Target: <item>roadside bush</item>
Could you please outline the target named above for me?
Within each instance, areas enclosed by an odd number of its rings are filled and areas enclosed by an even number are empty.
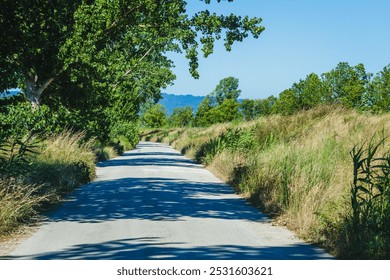
[[[56,200],[56,196],[72,190],[80,185],[91,181],[95,176],[95,167],[96,157],[92,149],[93,141],[84,141],[84,133],[73,133],[70,131],[65,131],[59,134],[49,137],[45,142],[44,146],[35,159],[30,172],[26,177],[27,184],[37,184],[42,185],[42,192],[53,194],[53,199]]]
[[[51,110],[48,106],[42,105],[34,110],[29,102],[20,102],[22,103],[8,105],[1,108],[0,117],[0,130],[2,135],[8,139],[21,139],[32,135],[36,136],[41,135],[41,136],[59,133],[66,129],[71,129],[74,131],[79,131],[83,130],[82,122],[76,112],[71,112],[62,106],[55,111]]]
[[[113,125],[112,124],[110,136],[112,142],[118,144],[122,146],[124,150],[129,150],[135,147],[135,146],[139,141],[139,125],[133,122],[120,122]],[[121,155],[121,152],[117,153]]]
[[[116,149],[112,146],[105,146],[98,142],[99,143],[95,143],[93,147],[93,150],[96,156],[98,162],[104,161],[118,156],[119,154]],[[121,147],[120,145],[119,148]]]
[[[229,129],[218,136],[210,139],[206,142],[200,146],[196,154],[196,160],[205,164],[210,164],[215,156],[225,150],[236,151],[247,151],[252,149],[255,144],[253,136],[253,132],[251,128],[239,129],[238,127],[233,129]]]

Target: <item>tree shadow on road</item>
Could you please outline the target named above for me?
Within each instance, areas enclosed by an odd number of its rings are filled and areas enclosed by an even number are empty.
[[[121,156],[111,160],[100,162],[96,165],[101,168],[108,167],[131,166],[153,166],[176,167],[203,168],[203,165],[197,163],[192,160],[187,158],[182,155],[177,151],[167,148],[160,152],[152,151],[146,151],[138,149],[131,151],[126,152]],[[154,147],[157,145],[154,143],[144,143],[136,145],[139,148],[150,147]]]
[[[67,202],[53,212],[48,215],[49,221],[76,221],[82,223],[100,222],[121,219],[173,220],[179,220],[185,217],[229,219],[257,221],[269,219],[257,210],[249,205],[245,200],[234,194],[233,189],[223,183],[206,183],[181,180],[170,178],[123,178],[115,180],[98,181],[78,189],[69,196]]]
[[[331,259],[324,255],[320,250],[304,244],[298,244],[290,246],[255,247],[231,245],[211,246],[201,246],[185,247],[186,244],[174,242],[169,243],[161,242],[157,237],[141,237],[139,238],[134,238],[115,240],[97,244],[81,244],[59,251],[34,255],[11,257],[6,257],[3,259],[25,259],[48,260],[58,259],[63,260],[73,259],[74,260],[160,260],[164,259],[177,260],[279,260],[296,260],[319,259]]]
[[[154,166],[175,167],[180,167],[199,168],[203,168],[203,166],[195,163],[191,160],[183,157],[172,158],[162,157],[154,156],[156,157],[139,157],[121,158],[117,158],[112,160],[101,162],[96,165],[99,167],[107,167],[130,166]]]
[[[221,182],[202,182],[202,178],[191,180],[168,178],[162,177],[129,177],[107,180],[100,180],[81,187],[69,195],[66,202],[47,214],[46,222],[100,223],[118,220],[179,221],[185,221],[191,218],[246,221],[269,223],[268,217],[252,206],[242,198],[235,194],[233,188]],[[241,245],[227,245],[197,246],[181,242],[164,242],[163,236],[146,237],[140,236],[132,236],[132,238],[114,240],[93,244],[79,244],[53,252],[23,256],[9,256],[4,259],[122,259],[127,260],[136,259],[140,260],[149,259],[215,259],[219,260],[238,259],[319,259],[328,257],[323,251],[308,244],[297,242],[287,246],[262,246],[258,247]],[[188,172],[198,171],[201,166],[173,152],[169,148],[160,152],[130,152],[124,156],[111,161],[99,163],[100,168],[123,166],[148,166],[183,167]],[[143,143],[141,147],[154,146],[156,144]]]

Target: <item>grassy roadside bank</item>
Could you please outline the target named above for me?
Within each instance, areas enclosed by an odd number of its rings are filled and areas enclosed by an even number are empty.
[[[337,107],[326,106],[289,116],[274,115],[251,122],[236,124],[222,124],[204,128],[186,128],[145,130],[141,135],[143,140],[164,142],[172,145],[186,155],[207,165],[217,176],[233,185],[243,195],[261,207],[263,211],[276,218],[276,222],[287,226],[303,239],[321,245],[340,258],[355,259],[390,259],[390,189],[389,184],[390,162],[389,158],[390,142],[390,114],[379,115],[363,114]]]
[[[39,212],[60,201],[64,195],[81,185],[89,182],[95,178],[95,162],[106,160],[119,155],[123,150],[132,149],[131,143],[124,138],[116,143],[107,146],[99,143],[92,139],[87,140],[83,133],[76,133],[69,131],[64,132],[47,137],[41,138],[27,137],[23,139],[9,139],[5,142],[0,143],[0,237],[9,235],[16,231],[19,227],[39,219]]]

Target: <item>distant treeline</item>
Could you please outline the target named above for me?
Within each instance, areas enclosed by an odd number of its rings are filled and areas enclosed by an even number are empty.
[[[274,114],[290,115],[300,111],[308,110],[317,106],[327,104],[338,104],[344,107],[356,109],[360,111],[369,111],[375,113],[384,113],[390,111],[390,64],[377,74],[368,73],[362,63],[352,67],[346,62],[340,62],[335,68],[328,72],[319,75],[312,73],[295,83],[289,88],[281,92],[278,97],[271,96],[265,99],[244,99],[240,102],[238,98],[241,92],[238,78],[230,77],[221,80],[214,90],[203,99],[195,114],[190,106],[176,108],[168,119],[165,108],[160,104],[151,106],[145,110],[141,118],[142,124],[147,127],[156,127],[169,126],[173,127],[188,126],[207,126],[217,123],[228,122],[236,120],[251,120],[259,117]]]

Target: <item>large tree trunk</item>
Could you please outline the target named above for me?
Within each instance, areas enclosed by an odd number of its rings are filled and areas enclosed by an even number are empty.
[[[34,78],[27,78],[26,81],[27,88],[26,89],[26,95],[28,99],[31,103],[33,107],[34,108],[38,108],[41,100],[41,97],[42,93],[49,85],[54,79],[55,78],[50,78],[43,82],[44,83],[39,83],[36,75]]]

